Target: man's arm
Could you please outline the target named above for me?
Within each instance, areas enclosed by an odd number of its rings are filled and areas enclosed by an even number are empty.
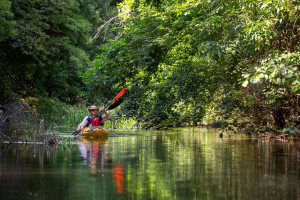
[[[77,131],[83,130],[82,129],[86,126],[85,122],[87,122],[87,120],[88,116],[87,115],[79,125],[78,124]]]
[[[82,125],[80,130],[82,130],[88,123],[87,119],[83,125]]]
[[[105,109],[103,107],[102,111],[106,114],[103,116],[102,115],[102,119],[105,119],[109,117],[109,115]]]

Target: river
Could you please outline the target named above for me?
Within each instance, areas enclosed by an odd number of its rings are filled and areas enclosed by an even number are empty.
[[[219,132],[214,129],[178,129],[162,131],[119,130],[111,130],[108,138],[100,140],[91,140],[80,138],[73,139],[69,137],[70,133],[59,133],[60,144],[52,146],[37,144],[0,144],[0,196],[2,200],[29,199],[68,199],[73,200],[92,199],[185,199],[244,199],[300,199],[300,142],[275,139],[250,138],[240,134],[235,135],[225,134],[223,138],[219,138]]]

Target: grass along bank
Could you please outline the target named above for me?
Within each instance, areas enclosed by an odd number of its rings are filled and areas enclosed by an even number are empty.
[[[11,102],[1,106],[0,121],[0,137],[1,141],[7,141],[12,142],[19,141],[24,142],[28,141],[43,142],[47,142],[53,134],[57,133],[60,126],[69,127],[70,131],[74,131],[79,123],[81,123],[85,116],[89,115],[88,106],[84,104],[70,105],[62,102],[56,99],[49,99],[41,97],[35,98],[32,97],[24,99],[17,99]],[[105,127],[113,129],[128,128],[133,128],[136,122],[132,119],[128,119],[118,114],[118,108],[109,111],[110,116],[105,123]]]

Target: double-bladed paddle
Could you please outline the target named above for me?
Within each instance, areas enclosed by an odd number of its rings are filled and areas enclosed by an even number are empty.
[[[125,88],[123,88],[114,98],[104,109],[106,110],[110,110],[113,109],[122,103],[122,99],[119,98],[125,93]],[[102,112],[104,111],[99,111],[97,115],[104,113]]]
[[[125,92],[125,88],[123,88],[114,98],[104,109],[107,110],[111,110],[115,108],[121,104],[123,100],[120,98]],[[75,136],[81,131],[77,131],[77,130],[71,134],[73,135],[71,136]],[[103,113],[103,111],[99,111],[97,115],[99,115]]]

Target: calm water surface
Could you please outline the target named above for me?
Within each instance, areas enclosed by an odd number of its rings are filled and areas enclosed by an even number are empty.
[[[68,199],[72,200],[93,199],[227,199],[300,199],[300,142],[248,138],[241,135],[230,137],[226,134],[221,140],[216,130],[196,129],[183,129],[177,130],[156,132],[134,131],[111,131],[109,138],[102,140],[89,140],[80,138],[74,139],[61,135],[60,141],[65,143],[53,146],[16,144],[12,145],[0,144],[0,199],[18,200],[23,199]]]

